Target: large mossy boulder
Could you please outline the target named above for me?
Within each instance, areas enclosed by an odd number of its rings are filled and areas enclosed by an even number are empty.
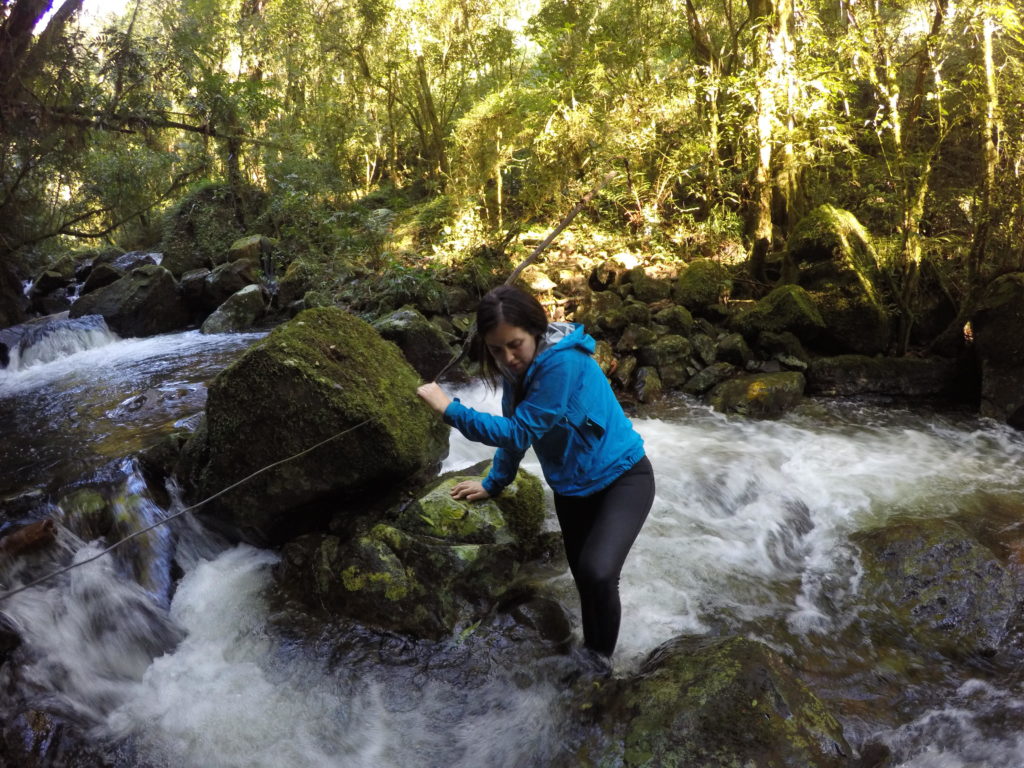
[[[869,234],[852,213],[826,204],[814,209],[798,222],[787,241],[785,278],[805,288],[813,297],[827,329],[821,340],[828,341],[831,351],[873,354],[883,351],[889,344],[890,324],[883,296],[879,286],[881,274],[877,256]]]
[[[177,283],[170,271],[159,265],[146,265],[133,270],[125,276],[80,298],[70,309],[69,317],[74,318],[90,315],[102,315],[109,328],[123,337],[143,337],[182,329],[189,323],[189,314],[179,293]]]
[[[323,534],[303,537],[286,546],[278,580],[284,590],[304,603],[379,628],[423,638],[441,638],[481,618],[512,585],[521,566],[544,549],[541,532],[545,506],[540,480],[522,470],[498,498],[474,502],[451,499],[451,488],[462,480],[484,476],[487,463],[444,475],[414,497],[347,537]]]
[[[711,768],[840,768],[853,765],[852,752],[835,717],[798,679],[780,655],[760,643],[737,637],[713,638],[679,637],[663,645],[651,654],[636,676],[601,688],[587,708],[595,712],[596,726],[584,731],[565,747],[558,768],[583,765],[641,768],[668,766]]]
[[[448,427],[414,394],[420,380],[393,345],[383,340],[367,323],[333,306],[304,311],[252,347],[210,383],[203,428],[197,430],[185,448],[179,475],[184,475],[195,498],[205,498],[267,466],[296,455],[344,431],[350,432],[256,477],[203,507],[204,514],[241,538],[261,545],[282,543],[298,533],[316,528],[322,517],[339,504],[357,510],[370,495],[377,500],[435,471],[447,451]]]
[[[786,372],[764,373],[744,375],[727,380],[715,386],[708,397],[708,401],[714,409],[724,413],[735,413],[740,415],[758,418],[776,418],[796,406],[802,399],[806,382],[802,373],[794,371]]]
[[[971,318],[971,326],[981,370],[981,414],[1007,423],[1018,429],[1024,429],[1024,271],[1000,276],[986,287]]]
[[[247,223],[255,219],[264,205],[266,194],[252,188],[237,191],[227,184],[208,184],[199,187],[184,197],[169,213],[164,221],[162,245],[164,253],[162,265],[179,277],[189,270],[214,267],[228,260],[232,245],[246,234]]]
[[[874,634],[876,644],[895,644],[919,651],[935,651],[959,658],[974,656],[993,656],[1004,643],[1019,613],[1020,587],[1006,560],[976,538],[961,522],[951,519],[901,519],[880,528],[858,533],[851,537],[860,549],[864,572],[861,584],[864,618]]]
[[[812,359],[807,372],[807,393],[835,396],[849,396],[875,394],[908,397],[938,397],[953,395],[957,389],[958,371],[956,361],[940,358],[903,358],[856,355],[842,355]]]

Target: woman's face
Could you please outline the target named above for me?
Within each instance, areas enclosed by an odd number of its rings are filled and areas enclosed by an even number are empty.
[[[501,322],[483,336],[488,350],[498,365],[508,370],[517,376],[521,376],[527,369],[532,362],[536,354],[537,348],[536,340],[532,335],[522,328]]]

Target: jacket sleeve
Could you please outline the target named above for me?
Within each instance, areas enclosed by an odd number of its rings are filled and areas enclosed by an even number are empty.
[[[457,429],[470,440],[510,451],[522,456],[532,443],[548,432],[566,413],[570,394],[575,385],[575,355],[557,353],[545,360],[542,368],[535,374],[523,400],[518,404],[512,416],[500,416],[479,412],[454,399],[444,412],[444,421]]]
[[[495,453],[489,473],[482,481],[482,486],[492,498],[498,496],[507,485],[512,482],[517,472],[523,454],[502,448],[499,448]]]

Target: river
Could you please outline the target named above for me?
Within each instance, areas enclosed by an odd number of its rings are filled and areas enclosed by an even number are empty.
[[[558,746],[564,714],[557,682],[495,667],[469,692],[441,676],[297,641],[278,632],[265,593],[277,557],[273,552],[225,544],[188,517],[148,535],[127,553],[117,552],[1,602],[0,609],[23,637],[19,669],[6,671],[0,701],[8,713],[27,705],[78,724],[112,765],[405,767],[540,766]],[[658,498],[622,575],[623,625],[614,663],[617,675],[630,675],[653,648],[678,634],[737,632],[778,649],[809,680],[833,679],[819,695],[844,700],[878,660],[856,627],[861,569],[850,535],[899,515],[944,516],[967,509],[981,496],[1024,505],[1024,435],[964,414],[844,401],[811,400],[778,421],[751,421],[723,416],[682,397],[646,410],[634,419],[656,471]],[[138,529],[171,512],[147,488],[132,455],[196,415],[205,399],[205,383],[260,335],[203,336],[193,332],[142,339],[95,338],[17,371],[0,371],[0,415],[7,426],[0,456],[0,492],[9,518],[59,517],[59,500],[78,487],[101,487],[118,498],[122,530]],[[1024,765],[1024,692],[1016,675],[987,674],[951,663],[889,682],[889,700],[869,685],[858,691],[868,705],[841,717],[851,743],[884,742],[902,768]],[[98,552],[101,545],[61,529],[56,550],[43,562],[0,570],[3,587],[12,588],[50,569]],[[445,470],[487,459],[489,450],[453,435]],[[496,411],[497,397],[478,384],[458,391],[463,402]],[[571,581],[564,574],[550,586],[576,612]],[[540,472],[530,453],[523,466]]]

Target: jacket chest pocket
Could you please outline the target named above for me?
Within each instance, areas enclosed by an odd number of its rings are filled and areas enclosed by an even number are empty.
[[[605,431],[605,427],[581,410],[569,412],[563,419],[563,424],[569,433],[569,437],[566,457],[575,467],[575,474],[579,475],[588,471],[592,463],[598,447]]]

